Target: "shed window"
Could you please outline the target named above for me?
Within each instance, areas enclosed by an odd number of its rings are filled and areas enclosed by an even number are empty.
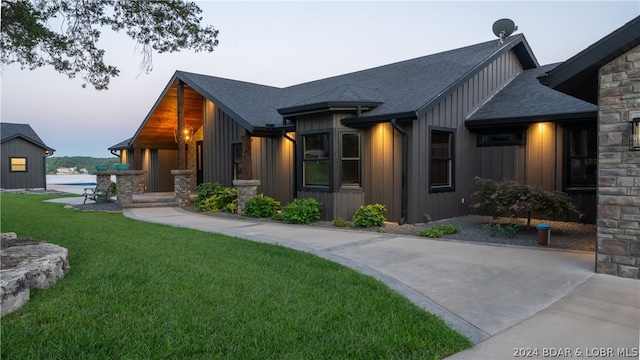
[[[10,168],[12,172],[26,172],[27,170],[27,159],[23,157],[14,157],[10,158]]]
[[[595,126],[587,128],[571,128],[567,130],[568,134],[568,172],[567,187],[596,187],[597,159],[597,132]]]
[[[430,191],[434,192],[453,191],[454,178],[453,169],[454,156],[453,151],[453,132],[449,131],[431,130],[430,179]]]
[[[341,184],[344,186],[360,186],[360,175],[361,171],[360,164],[360,139],[359,134],[353,133],[343,133],[341,136]]]
[[[315,134],[303,135],[303,186],[307,186],[330,187],[330,138],[328,133],[321,133]]]
[[[233,162],[233,180],[243,180],[243,168],[242,147],[242,143],[232,144]]]

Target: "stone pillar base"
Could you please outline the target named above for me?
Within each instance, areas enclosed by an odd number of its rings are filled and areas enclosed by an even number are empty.
[[[116,179],[116,185],[117,203],[122,207],[129,207],[129,205],[133,203],[133,194],[137,193],[138,188],[136,186],[137,181],[135,180],[140,176],[144,177],[145,171],[143,170],[125,170],[121,171],[115,171]],[[144,188],[144,184],[142,184],[142,188]]]
[[[246,202],[257,195],[257,187],[261,185],[260,180],[234,180],[233,185],[237,187],[237,210],[238,214],[242,214],[244,210]]]
[[[186,207],[191,205],[191,178],[194,172],[193,170],[171,170],[171,174],[174,175],[174,187],[175,197],[180,207]]]

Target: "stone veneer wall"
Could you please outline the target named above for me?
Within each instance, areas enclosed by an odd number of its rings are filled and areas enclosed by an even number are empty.
[[[599,133],[598,154],[598,188],[597,259],[596,272],[631,278],[640,278],[640,151],[630,151],[628,141],[629,119],[640,116],[640,45],[604,66],[600,69],[599,110],[598,129]]]

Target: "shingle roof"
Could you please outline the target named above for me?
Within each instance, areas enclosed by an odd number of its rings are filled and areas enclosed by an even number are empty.
[[[362,118],[384,117],[402,113],[416,113],[430,104],[455,84],[471,74],[500,54],[514,48],[526,67],[536,67],[537,63],[522,34],[507,38],[503,45],[498,45],[497,39],[457,49],[391,64],[283,88],[267,86],[204,75],[178,71],[175,76],[215,103],[236,120],[249,129],[273,124],[280,127],[283,123],[283,116],[277,112],[316,104],[338,102],[344,103],[365,101],[378,104],[378,106],[363,114]]]
[[[520,74],[468,118],[466,122],[467,127],[494,125],[505,123],[531,122],[536,121],[572,118],[579,116],[596,116],[597,106],[555,90],[543,85],[538,81],[537,77],[550,71],[559,64],[551,64],[524,71]]]
[[[362,117],[375,117],[410,112],[417,112],[435,100],[453,84],[469,75],[498,54],[503,53],[520,43],[526,42],[523,35],[519,34],[507,39],[503,45],[499,46],[497,40],[488,41],[478,44],[400,62],[293,86],[285,89],[288,93],[284,105],[295,104],[303,100],[346,84],[354,85],[364,88],[377,90],[382,98],[383,102],[380,106],[366,113]],[[533,54],[527,54],[533,58]]]
[[[20,137],[32,143],[52,152],[56,150],[47,146],[44,143],[34,130],[28,124],[8,123],[4,123],[0,123],[1,142],[3,143],[12,139]]]

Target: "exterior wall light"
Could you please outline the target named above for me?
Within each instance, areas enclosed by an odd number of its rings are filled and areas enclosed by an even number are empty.
[[[174,139],[177,144],[180,135],[181,136],[182,136],[185,142],[189,142],[190,140],[193,136],[194,130],[191,126],[187,125],[185,125],[181,133],[179,133],[178,129],[174,129]]]
[[[630,150],[635,151],[640,151],[640,116],[632,119],[629,123],[629,146]]]

